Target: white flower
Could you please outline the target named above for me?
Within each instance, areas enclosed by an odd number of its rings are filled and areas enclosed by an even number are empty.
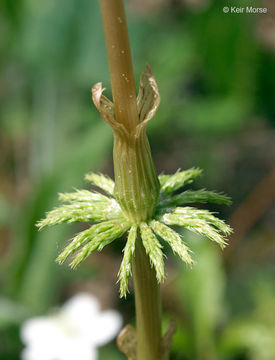
[[[113,339],[121,327],[122,323],[122,318],[118,312],[111,310],[100,312],[100,305],[96,298],[87,293],[80,293],[69,300],[65,303],[58,313],[48,316],[43,316],[30,319],[23,323],[21,330],[21,337],[23,342],[26,346],[21,355],[21,360],[97,360],[97,347],[102,345]]]

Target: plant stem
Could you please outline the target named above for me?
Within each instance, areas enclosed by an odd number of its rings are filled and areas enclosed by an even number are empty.
[[[104,31],[109,63],[115,114],[115,120],[127,130],[126,135],[121,136],[114,131],[114,161],[115,183],[115,196],[126,216],[133,222],[147,221],[152,216],[159,193],[159,183],[151,156],[150,146],[144,129],[136,136],[136,128],[139,123],[132,63],[127,28],[125,14],[122,0],[100,0]],[[140,238],[138,238],[133,263],[134,282],[136,303],[137,327],[137,360],[160,360],[161,328],[161,316],[159,286],[156,279],[156,274],[151,265]]]
[[[137,332],[137,360],[160,360],[161,330],[161,311],[159,285],[157,282],[155,270],[151,266],[148,256],[146,254],[140,238],[137,239],[135,254],[133,261],[133,273],[135,293],[136,314]]]
[[[126,21],[123,4],[122,0],[100,0],[104,31],[109,63],[115,114],[115,122],[123,129],[122,133],[114,130],[114,147],[113,152],[114,164],[115,186],[114,193],[126,217],[132,222],[138,223],[142,221],[146,221],[151,218],[154,212],[159,193],[159,182],[152,159],[150,147],[144,126],[140,131],[137,131],[137,126],[139,122],[132,63]]]
[[[126,19],[122,0],[100,0],[101,9],[104,31],[109,63],[113,98],[115,108],[116,120],[121,123],[129,130],[137,125],[139,121],[136,100],[136,95],[131,54],[128,35]]]

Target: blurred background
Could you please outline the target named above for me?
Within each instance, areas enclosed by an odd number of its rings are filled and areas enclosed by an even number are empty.
[[[151,64],[160,89],[161,104],[156,116],[148,126],[148,134],[158,172],[169,173],[194,166],[204,168],[204,176],[192,186],[196,189],[202,187],[223,191],[232,197],[233,205],[228,208],[221,206],[210,206],[235,229],[226,250],[222,252],[213,244],[187,233],[182,233],[193,250],[197,264],[191,271],[172,254],[166,261],[168,278],[162,287],[165,329],[172,317],[178,323],[170,360],[275,360],[275,241],[275,161],[275,8],[273,0],[258,1],[188,0],[129,0],[126,5],[134,66],[137,81],[147,62]],[[103,309],[116,309],[122,314],[125,323],[134,323],[134,298],[132,292],[125,300],[119,299],[116,279],[124,241],[114,243],[101,253],[92,256],[75,271],[55,263],[55,258],[66,242],[83,225],[63,225],[38,233],[35,223],[57,203],[57,193],[87,186],[82,179],[88,171],[100,172],[112,176],[112,131],[99,116],[90,99],[90,86],[101,80],[107,89],[107,95],[111,95],[108,67],[98,2],[89,0],[1,0],[0,25],[0,147],[0,257],[0,360],[19,359],[23,346],[20,337],[20,326],[25,319],[45,314],[79,292],[89,292],[97,296]],[[268,7],[268,15],[224,14],[222,10],[225,5],[255,5]],[[124,360],[114,342],[99,349],[99,360]]]

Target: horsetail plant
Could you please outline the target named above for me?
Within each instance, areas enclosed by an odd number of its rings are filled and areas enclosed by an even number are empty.
[[[169,360],[169,350],[173,329],[161,338],[161,313],[159,285],[165,278],[165,270],[163,248],[163,241],[169,244],[172,250],[188,265],[193,265],[191,251],[185,243],[182,235],[171,226],[178,226],[201,235],[217,243],[223,248],[226,244],[226,237],[231,231],[230,227],[208,210],[203,210],[192,207],[192,203],[210,203],[230,205],[230,199],[223,194],[206,190],[184,190],[184,186],[191,183],[203,173],[199,168],[193,168],[170,175],[157,176],[152,158],[149,144],[146,133],[146,125],[156,113],[160,100],[158,87],[149,64],[141,77],[138,96],[136,98],[131,57],[125,15],[122,0],[100,0],[102,16],[109,62],[113,99],[113,103],[103,95],[104,88],[99,82],[92,87],[92,99],[101,116],[112,128],[114,136],[114,146],[113,153],[115,181],[101,174],[90,173],[84,178],[93,185],[101,189],[105,194],[92,190],[77,190],[71,193],[59,194],[59,199],[65,204],[47,213],[45,218],[37,224],[39,228],[62,223],[87,222],[93,223],[90,227],[76,235],[56,259],[60,264],[69,259],[71,268],[76,267],[96,250],[100,251],[106,246],[127,233],[127,238],[118,275],[121,297],[126,297],[128,290],[128,283],[133,269],[137,322],[137,333],[129,326],[125,328],[118,340],[119,346],[130,360]]]
[[[157,280],[161,283],[165,278],[165,274],[162,247],[158,237],[167,242],[175,253],[188,265],[193,265],[191,251],[184,242],[182,236],[169,226],[174,225],[182,227],[195,233],[203,235],[217,243],[223,248],[226,244],[225,235],[229,235],[231,231],[230,227],[207,210],[197,209],[189,206],[179,207],[174,204],[186,204],[202,202],[209,202],[229,205],[231,201],[227,196],[213,191],[199,190],[192,191],[187,190],[175,195],[170,192],[175,189],[184,187],[187,177],[189,182],[202,172],[198,169],[190,169],[171,175],[165,175],[165,182],[163,175],[159,176],[161,184],[159,200],[155,209],[153,216],[146,220],[140,221],[133,220],[124,212],[116,199],[113,191],[115,183],[109,178],[98,174],[88,174],[85,178],[102,190],[107,192],[106,184],[108,184],[108,196],[95,191],[79,190],[72,193],[59,194],[59,199],[67,204],[54,209],[47,213],[46,217],[37,224],[40,230],[45,227],[62,223],[91,222],[96,223],[75,236],[58,257],[57,261],[61,264],[70,257],[74,257],[69,266],[75,268],[93,252],[97,250],[101,251],[105,246],[128,232],[128,236],[124,250],[124,254],[119,272],[120,292],[121,297],[126,297],[128,290],[128,281],[131,274],[132,260],[134,255],[137,237],[140,232],[143,245],[156,272]]]

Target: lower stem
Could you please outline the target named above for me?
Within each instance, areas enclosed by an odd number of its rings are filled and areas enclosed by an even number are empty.
[[[155,270],[151,265],[141,240],[139,236],[136,244],[135,255],[133,259],[133,274],[135,294],[136,317],[137,329],[137,360],[160,360],[161,336],[161,309],[159,284],[157,283]]]

